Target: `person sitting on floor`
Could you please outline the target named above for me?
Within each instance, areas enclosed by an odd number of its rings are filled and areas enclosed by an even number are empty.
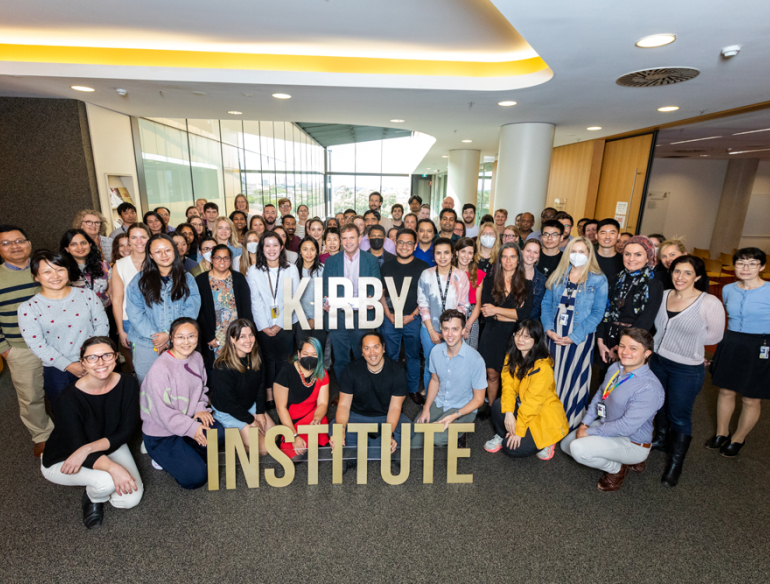
[[[143,494],[143,486],[138,470],[127,445],[139,422],[139,388],[135,377],[114,372],[119,353],[115,342],[106,336],[95,336],[85,341],[80,350],[80,363],[86,374],[62,390],[54,406],[56,424],[43,453],[41,471],[47,480],[60,485],[86,487],[81,500],[84,525],[89,529],[102,525],[104,513],[104,503],[108,501],[114,508],[131,509],[139,503]]]
[[[629,470],[644,472],[650,451],[650,443],[652,439],[653,421],[657,412],[663,405],[665,397],[663,387],[646,363],[653,352],[654,342],[652,336],[643,329],[631,327],[623,330],[618,347],[619,362],[613,363],[608,370],[604,383],[596,393],[579,427],[568,435],[561,443],[562,450],[581,464],[606,471],[596,486],[600,491],[615,491],[620,488]]]
[[[180,317],[172,323],[169,333],[171,348],[160,355],[152,365],[142,385],[141,400],[142,433],[144,444],[157,470],[165,469],[184,489],[196,489],[207,483],[207,430],[217,429],[219,443],[224,444],[224,427],[212,417],[209,404],[206,372],[202,356],[196,350],[200,333],[198,322],[188,317]]]
[[[506,356],[501,375],[502,395],[492,405],[492,421],[497,434],[485,444],[485,450],[495,453],[502,449],[509,457],[522,458],[536,454],[541,460],[550,460],[554,453],[554,445],[567,435],[569,428],[564,408],[556,393],[553,365],[548,349],[547,338],[539,320],[528,319],[521,322]]]

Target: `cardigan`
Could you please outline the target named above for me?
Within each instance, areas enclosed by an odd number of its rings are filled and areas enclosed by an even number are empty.
[[[205,348],[206,344],[215,339],[216,329],[216,316],[213,296],[209,280],[210,272],[205,272],[196,276],[195,281],[200,292],[201,304],[198,319],[201,328],[200,345]],[[235,299],[238,318],[253,320],[250,289],[245,276],[239,272],[230,270],[233,282],[233,291]]]
[[[672,290],[665,291],[655,322],[656,332],[654,339],[656,353],[660,356],[680,364],[696,366],[704,364],[704,346],[718,343],[723,338],[725,327],[725,311],[723,305],[715,296],[703,293],[688,307],[669,320],[667,310],[667,299]]]

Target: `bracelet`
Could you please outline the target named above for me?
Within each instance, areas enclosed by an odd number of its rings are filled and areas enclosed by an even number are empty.
[[[299,438],[299,434],[297,433],[295,433],[294,436],[295,440],[298,436]]]

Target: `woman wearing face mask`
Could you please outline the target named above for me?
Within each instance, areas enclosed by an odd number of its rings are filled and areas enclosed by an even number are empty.
[[[212,235],[215,239],[218,245],[227,245],[230,249],[234,257],[241,255],[240,243],[236,237],[236,230],[231,220],[226,217],[218,217],[214,223],[212,231]]]
[[[84,524],[89,530],[102,524],[104,503],[109,501],[114,508],[133,509],[140,501],[143,494],[143,485],[137,468],[127,444],[134,434],[139,422],[139,385],[134,377],[114,372],[118,357],[117,346],[108,337],[98,336],[86,340],[80,350],[80,363],[86,374],[67,387],[61,394],[54,408],[56,424],[43,453],[41,470],[47,480],[60,485],[86,487],[81,500]]]
[[[110,266],[114,267],[115,263],[120,259],[131,254],[131,245],[128,236],[128,232],[118,234],[113,240],[113,246],[112,257],[110,261]]]
[[[295,236],[301,239],[305,237],[307,220],[309,215],[309,210],[306,204],[302,204],[297,207],[296,211],[297,219],[296,225]]]
[[[175,232],[183,236],[187,243],[187,249],[186,256],[197,264],[198,242],[198,238],[194,228],[188,223],[182,223],[177,226]]]
[[[295,332],[295,346],[301,346],[306,337],[313,336],[324,346],[326,341],[326,330],[315,330],[315,316],[314,297],[315,281],[323,276],[324,267],[320,262],[318,244],[312,236],[306,236],[299,244],[299,257],[295,265],[301,275],[302,279],[310,278],[311,280],[301,298],[301,306],[310,327],[309,331],[297,326]]]
[[[266,223],[262,217],[258,215],[252,217],[249,223],[249,230],[255,231],[260,238],[267,230],[268,232]]]
[[[472,239],[465,237],[457,241],[454,250],[453,266],[466,274],[469,281],[469,316],[463,331],[463,337],[472,348],[478,349],[479,335],[479,318],[481,314],[481,304],[476,302],[480,297],[480,290],[486,273],[478,267],[474,259],[475,249],[475,244]]]
[[[532,283],[526,279],[520,249],[517,242],[503,244],[498,255],[498,261],[493,268],[486,276],[481,287],[481,312],[485,319],[485,326],[479,341],[479,352],[484,359],[486,365],[488,384],[487,391],[488,403],[480,408],[477,417],[483,420],[491,415],[491,406],[497,398],[502,370],[508,345],[518,322],[528,318],[532,308]]]
[[[198,265],[190,272],[194,278],[210,270],[212,266],[211,261],[211,256],[213,248],[218,245],[216,239],[205,235],[201,240],[198,257],[199,261]]]
[[[241,255],[233,259],[233,264],[232,268],[245,276],[247,273],[249,268],[255,264],[256,260],[256,252],[258,247],[259,237],[255,231],[249,231],[244,234],[241,248],[242,252]]]
[[[307,450],[308,436],[298,434],[297,427],[304,425],[328,425],[328,420],[326,416],[329,397],[329,379],[321,358],[322,352],[320,341],[313,337],[308,337],[298,351],[290,357],[289,364],[281,369],[275,380],[275,405],[281,424],[289,429],[293,435],[293,442],[288,442],[281,436],[281,449],[291,458],[304,455]],[[321,434],[318,438],[319,446],[326,446],[329,442],[328,434]]]
[[[541,321],[550,340],[549,349],[554,360],[557,392],[564,407],[571,429],[576,427],[582,419],[588,405],[595,332],[604,315],[608,294],[608,283],[596,260],[593,244],[586,238],[582,236],[573,239],[568,243],[560,263],[548,279],[542,304]]]
[[[209,371],[209,387],[214,419],[218,421],[226,428],[238,428],[246,450],[250,451],[250,428],[258,428],[258,446],[260,455],[266,454],[265,439],[266,432],[275,425],[271,417],[266,415],[264,379],[262,364],[256,339],[256,328],[251,320],[241,318],[231,323],[226,332],[226,341],[212,367]]]
[[[142,382],[153,363],[169,347],[170,325],[180,317],[197,318],[201,303],[199,291],[192,275],[186,272],[180,257],[172,239],[168,235],[158,234],[151,237],[147,243],[145,260],[140,274],[134,277],[126,289],[127,306],[126,310],[130,324],[128,339],[132,343],[134,367],[138,381]]]
[[[468,313],[470,285],[466,273],[452,266],[453,248],[451,240],[447,238],[437,238],[433,244],[434,258],[436,265],[423,271],[418,283],[418,291],[417,301],[422,322],[420,336],[425,362],[429,363],[430,354],[434,347],[443,342],[439,318],[445,310],[456,309],[464,314]],[[424,387],[428,388],[431,376],[429,369],[424,368]]]
[[[81,229],[87,233],[102,255],[102,259],[108,260],[112,254],[112,249],[113,241],[107,235],[107,222],[104,216],[97,211],[91,210],[83,210],[78,213],[73,221],[72,228],[77,229]]]
[[[143,222],[148,226],[150,230],[152,235],[167,233],[167,227],[162,218],[157,212],[153,211],[149,211],[143,215]]]
[[[174,320],[170,325],[168,336],[172,347],[157,358],[141,387],[140,407],[142,422],[142,437],[154,468],[168,472],[183,489],[195,489],[205,485],[208,477],[207,456],[208,430],[217,429],[217,441],[221,447],[224,443],[224,428],[211,414],[207,383],[207,374],[201,355],[197,350],[199,333],[197,322],[191,318],[184,317]]]
[[[324,226],[322,220],[315,218],[308,221],[306,225],[306,229],[305,233],[313,238],[316,242],[318,246],[319,251],[323,250],[323,242]]]
[[[643,236],[634,236],[624,245],[623,258],[624,269],[619,273],[615,282],[610,283],[608,297],[608,301],[603,320],[597,328],[597,344],[600,357],[606,365],[618,360],[617,347],[623,329],[631,327],[644,329],[650,333],[663,296],[663,284],[654,277],[655,253],[651,240]]]
[[[545,294],[546,276],[535,267],[539,260],[542,246],[539,240],[535,239],[525,240],[522,250],[522,258],[526,279],[532,282],[533,298],[533,304],[529,319],[540,319],[542,301]]]
[[[759,249],[753,247],[740,249],[732,257],[738,282],[724,286],[722,295],[729,319],[725,336],[718,346],[711,367],[712,383],[720,388],[717,404],[717,423],[716,434],[704,444],[706,448],[714,450],[719,449],[723,457],[735,457],[744,445],[746,437],[758,421],[760,414],[761,400],[770,398],[770,286],[760,277],[766,266],[766,253]],[[729,429],[737,395],[741,394],[742,408],[735,433],[731,434]]]
[[[95,293],[88,289],[72,288],[69,284],[69,274],[70,260],[59,254],[42,249],[33,255],[30,262],[31,275],[41,285],[41,291],[18,307],[18,321],[22,336],[32,353],[40,359],[44,366],[43,374],[44,392],[53,405],[61,391],[86,373],[79,359],[79,349],[88,338],[95,336],[106,336],[109,331],[108,319],[101,301]]]
[[[665,486],[672,487],[677,485],[692,436],[692,413],[694,402],[704,383],[705,375],[704,346],[715,344],[723,339],[725,327],[725,311],[721,301],[706,291],[700,283],[705,275],[705,264],[701,258],[685,255],[674,260],[670,268],[674,289],[665,292],[655,321],[655,352],[650,361],[650,368],[663,385],[666,395],[665,405],[655,418],[656,434],[653,449],[668,449],[670,457],[660,482]]]
[[[322,264],[330,257],[340,252],[340,234],[338,229],[334,228],[327,228],[324,234],[324,253],[320,255],[320,261]]]
[[[293,328],[284,329],[284,298],[287,291],[285,283],[290,282],[289,288],[293,297],[299,284],[299,273],[296,266],[287,263],[282,238],[273,231],[265,233],[259,242],[255,267],[248,271],[247,279],[251,293],[252,311],[257,329],[257,339],[262,350],[265,372],[265,381],[268,397],[268,409],[274,408],[273,395],[273,385],[278,371],[291,354],[294,337]],[[292,316],[292,325],[297,324],[298,318],[295,312]]]
[[[198,319],[201,330],[201,349],[207,366],[211,365],[226,341],[228,326],[239,318],[252,319],[251,296],[246,277],[239,272],[231,269],[231,252],[226,245],[217,245],[212,249],[211,270],[196,277],[195,281],[201,296],[201,307]]]
[[[238,243],[240,245],[242,241],[243,234],[247,229],[247,218],[246,214],[240,211],[234,211],[230,214],[229,218],[234,227],[233,232],[234,238]]]
[[[497,258],[500,248],[500,242],[495,225],[494,223],[485,223],[480,226],[479,234],[477,241],[476,253],[474,258],[479,269],[483,270],[485,273],[489,273],[490,268],[497,262]]]

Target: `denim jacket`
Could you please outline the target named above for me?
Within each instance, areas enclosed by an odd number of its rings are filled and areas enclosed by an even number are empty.
[[[576,345],[584,342],[588,334],[593,333],[603,318],[608,296],[608,283],[606,277],[602,274],[595,274],[589,272],[587,282],[578,286],[574,310],[572,332],[569,337]],[[554,284],[552,289],[546,288],[541,307],[541,321],[545,331],[554,330],[554,319],[558,311],[559,303],[566,287],[567,275],[563,281]]]
[[[198,318],[201,302],[199,289],[192,275],[186,272],[185,276],[190,294],[186,299],[171,301],[171,282],[162,285],[161,296],[161,303],[148,306],[138,286],[141,275],[140,271],[128,285],[126,291],[126,311],[130,325],[128,333],[128,340],[141,346],[153,347],[152,335],[161,332],[168,332],[173,321],[181,317]]]
[[[540,319],[542,301],[546,290],[545,286],[547,280],[545,275],[536,268],[535,268],[532,282],[533,302],[532,310],[529,317],[531,319]]]

